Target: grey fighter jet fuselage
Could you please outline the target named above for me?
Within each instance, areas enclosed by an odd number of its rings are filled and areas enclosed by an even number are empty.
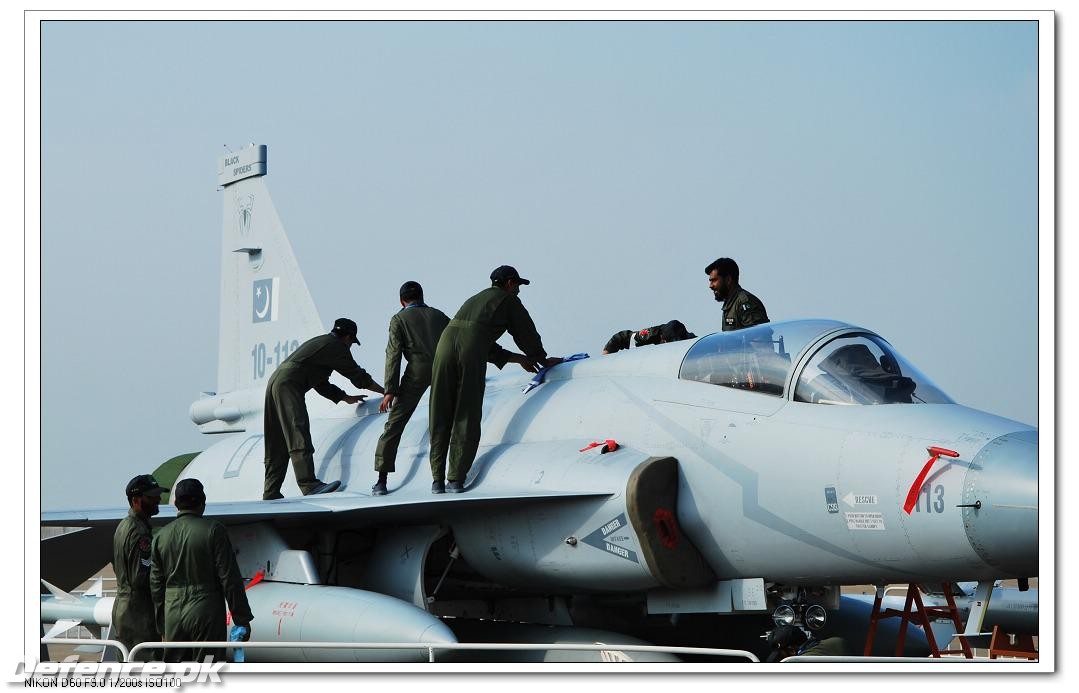
[[[552,369],[542,386],[522,394],[528,375],[510,372],[487,381],[480,450],[461,496],[431,496],[425,403],[421,404],[405,431],[389,497],[370,498],[371,460],[385,421],[373,400],[357,407],[339,406],[340,418],[312,421],[319,478],[344,480],[344,493],[302,499],[303,506],[330,514],[362,505],[366,522],[381,515],[398,524],[446,519],[466,562],[492,580],[559,591],[619,591],[677,587],[664,573],[665,549],[655,517],[635,526],[630,505],[634,470],[668,457],[678,461],[664,471],[676,491],[661,510],[669,511],[670,543],[692,545],[704,560],[708,579],[758,578],[792,584],[844,584],[994,579],[1031,576],[1036,570],[1036,432],[1026,426],[957,404],[892,404],[841,406],[795,401],[791,394],[799,369],[827,344],[871,332],[828,321],[804,321],[706,337],[694,344],[676,343],[564,364]],[[804,335],[782,381],[782,393],[769,394],[681,378],[711,341],[741,342],[761,332],[770,337]],[[261,434],[257,420],[248,432],[209,448],[183,472],[212,484],[214,502],[257,500],[263,481]],[[960,454],[936,463],[911,514],[903,512],[904,498],[934,445]],[[589,442],[616,439],[620,449],[604,454],[599,447],[579,453]],[[286,486],[286,495],[300,496],[295,486]]]

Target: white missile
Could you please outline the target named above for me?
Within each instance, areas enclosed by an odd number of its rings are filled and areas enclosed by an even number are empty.
[[[251,641],[286,642],[438,643],[458,643],[457,639],[451,630],[436,617],[410,603],[378,593],[347,587],[279,583],[264,581],[250,588],[247,593],[253,616]],[[246,662],[407,662],[428,661],[428,652],[424,649],[403,649],[249,648],[245,650]]]
[[[96,585],[83,596],[76,596],[62,590],[43,579],[42,582],[50,594],[40,596],[41,622],[55,624],[43,637],[58,637],[68,630],[80,625],[101,627],[110,625],[114,597],[102,597],[100,591],[100,583]]]
[[[457,637],[438,618],[407,602],[381,594],[347,587],[282,583],[263,581],[250,588],[247,593],[253,615],[251,640],[275,642],[440,643],[458,643]],[[411,662],[428,661],[428,652],[424,649],[396,649],[258,648],[245,648],[246,662]],[[69,594],[43,581],[50,594],[41,596],[41,622],[54,624],[45,637],[53,637],[79,625],[110,626],[114,598],[91,594],[80,597]]]

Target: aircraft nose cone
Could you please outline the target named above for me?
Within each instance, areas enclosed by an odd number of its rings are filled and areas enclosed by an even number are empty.
[[[981,507],[963,507],[964,526],[970,544],[985,562],[1001,570],[1000,578],[1017,577],[1033,577],[1037,575],[1038,537],[1037,431],[1021,431],[996,438],[984,446],[974,459],[965,479],[962,504]]]

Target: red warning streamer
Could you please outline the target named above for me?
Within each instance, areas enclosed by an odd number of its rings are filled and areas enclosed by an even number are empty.
[[[907,494],[903,509],[909,516],[915,506],[922,486],[929,472],[934,464],[941,456],[945,456],[955,458],[959,458],[959,453],[951,450],[933,446],[926,449],[931,456],[915,479]]]
[[[245,587],[245,591],[249,590],[249,589],[263,580],[265,575],[265,572],[261,570],[258,570],[251,580]]]
[[[246,591],[263,580],[265,575],[265,571],[259,570],[245,586],[245,591]],[[228,611],[226,619],[226,628],[230,625],[232,620],[231,611]]]
[[[603,452],[613,452],[619,448],[619,444],[613,439],[606,439],[603,443],[594,441],[590,443],[590,444],[579,450],[579,452],[584,452],[602,445],[606,448]]]

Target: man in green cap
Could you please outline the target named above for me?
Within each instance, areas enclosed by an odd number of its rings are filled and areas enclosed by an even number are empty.
[[[263,500],[283,499],[280,490],[286,474],[287,462],[291,458],[297,484],[304,495],[333,492],[340,486],[340,481],[324,484],[315,475],[309,417],[305,401],[305,393],[311,389],[335,403],[357,404],[363,401],[364,396],[350,396],[328,380],[332,372],[338,372],[358,388],[384,394],[383,388],[351,357],[350,346],[358,343],[356,323],[346,318],[339,318],[330,333],[313,338],[298,347],[272,374],[267,384],[264,411],[265,475]]]
[[[521,286],[531,282],[520,277],[516,269],[506,265],[496,268],[491,275],[492,285],[466,301],[443,332],[437,346],[433,365],[430,401],[430,460],[433,478],[432,493],[463,492],[465,479],[478,449],[487,361],[501,369],[508,362],[517,363],[530,372],[560,363],[561,358],[548,358],[532,319],[518,297]],[[499,346],[496,341],[507,330],[524,354],[511,352]],[[447,452],[449,456],[447,478]]]
[[[739,269],[737,264],[732,258],[720,258],[705,267],[705,271],[709,278],[709,287],[713,292],[715,300],[722,303],[723,316],[722,331],[730,331],[742,329],[769,322],[766,310],[762,302],[754,295],[739,286]]]
[[[401,287],[399,293],[401,308],[390,320],[388,341],[386,349],[385,394],[379,408],[379,412],[391,411],[376,448],[374,468],[379,474],[377,482],[372,488],[372,495],[387,495],[387,475],[395,470],[395,462],[402,433],[424,393],[431,384],[431,368],[439,338],[450,320],[443,312],[424,303],[423,288],[417,281],[407,281]],[[401,372],[401,356],[408,361],[402,377]]]
[[[177,482],[173,492],[178,517],[158,533],[152,544],[150,584],[157,627],[164,635],[164,642],[226,640],[226,601],[234,622],[246,628],[246,641],[250,636],[250,623],[253,617],[228,533],[221,523],[204,517],[206,498],[202,483],[193,477]],[[165,662],[203,662],[207,656],[216,661],[224,661],[224,648],[168,648],[165,652]]]
[[[158,514],[161,494],[169,490],[159,485],[152,475],[144,474],[132,478],[125,489],[130,511],[116,528],[113,540],[113,567],[117,582],[117,590],[113,606],[111,636],[129,648],[139,643],[161,641],[162,635],[156,625],[150,586],[151,556],[151,528],[148,519]],[[154,650],[144,650],[139,653],[140,661],[151,661],[157,658]]]

